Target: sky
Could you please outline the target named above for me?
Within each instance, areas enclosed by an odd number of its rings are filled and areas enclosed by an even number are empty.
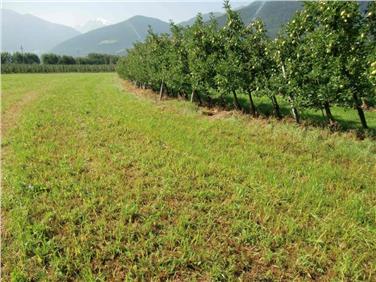
[[[84,24],[90,20],[93,20],[98,18],[103,19],[111,23],[116,23],[127,19],[136,15],[140,15],[158,18],[165,21],[172,20],[177,23],[187,20],[195,16],[199,12],[205,13],[222,11],[223,2],[220,0],[207,0],[203,2],[198,0],[182,1],[164,0],[163,2],[154,0],[131,1],[125,0],[100,0],[95,1],[83,0],[79,1],[69,0],[36,0],[32,1],[22,0],[2,0],[2,8],[13,10],[22,14],[31,14],[51,22],[67,25],[72,27],[76,27]],[[241,0],[239,1],[231,1],[232,8],[238,8],[248,4],[252,1]]]

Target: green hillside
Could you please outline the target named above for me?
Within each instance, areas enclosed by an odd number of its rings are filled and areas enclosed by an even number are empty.
[[[169,30],[169,24],[157,19],[141,16],[136,16],[123,22],[98,29],[79,35],[58,45],[51,50],[53,53],[77,56],[84,56],[90,53],[99,53],[120,54],[124,53],[126,49],[132,47],[133,43],[139,41],[143,41],[147,33],[148,27],[151,26],[155,32],[159,33],[168,32]]]

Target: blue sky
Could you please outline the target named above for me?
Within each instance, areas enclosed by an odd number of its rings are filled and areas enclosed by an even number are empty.
[[[165,21],[172,20],[176,22],[180,22],[192,18],[199,12],[205,13],[222,11],[223,2],[218,0],[196,1],[158,1],[154,0],[144,1],[111,0],[91,1],[86,0],[82,1],[64,0],[38,0],[34,1],[16,0],[3,0],[2,4],[3,8],[10,9],[23,14],[29,13],[49,21],[75,27],[83,24],[90,20],[98,18],[104,19],[112,23],[120,22],[135,15],[141,15],[155,17]],[[251,0],[247,1],[231,1],[233,7],[236,8],[249,4]]]

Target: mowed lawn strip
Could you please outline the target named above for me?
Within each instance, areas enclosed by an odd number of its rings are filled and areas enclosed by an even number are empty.
[[[203,116],[189,102],[167,101],[157,103],[124,91],[116,74],[92,74],[4,75],[2,81],[6,95],[27,93],[26,81],[33,81],[33,87],[46,89],[22,114],[19,121],[3,138],[3,177],[2,210],[4,219],[2,233],[2,273],[5,280],[100,280],[201,280],[270,279],[274,280],[309,279],[376,279],[376,143],[371,140],[358,141],[346,134],[332,134],[319,129],[303,129],[292,124],[236,117],[213,119]]]

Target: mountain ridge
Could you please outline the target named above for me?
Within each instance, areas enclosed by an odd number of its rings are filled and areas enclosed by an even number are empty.
[[[30,14],[21,14],[9,9],[1,9],[1,17],[2,41],[1,50],[6,51],[13,52],[21,50],[21,46],[24,51],[37,53],[38,54],[49,51],[54,46],[68,39],[80,34],[78,31],[71,27],[55,23],[50,22]]]
[[[154,31],[158,33],[168,32],[170,25],[167,23],[158,19],[144,16],[134,16],[124,21],[99,28],[77,36],[66,41],[54,47],[51,51],[55,53],[76,56],[82,56],[91,53],[123,54],[127,48],[131,48],[136,41],[141,41],[146,37],[149,26],[152,26]]]
[[[135,42],[144,40],[150,25],[155,33],[162,33],[169,32],[170,24],[159,19],[155,18],[138,15],[118,23],[107,25],[81,34],[76,31],[76,34],[54,45],[49,43],[49,49],[44,51],[52,52],[63,55],[84,56],[90,53],[103,53],[120,55],[125,53],[127,49],[132,47]],[[283,25],[289,21],[295,12],[303,8],[303,1],[254,1],[249,4],[240,8],[236,9],[244,23],[248,25],[253,20],[259,18],[264,21],[270,37],[275,37],[278,33]],[[226,15],[218,12],[213,14],[221,27],[226,23]],[[194,24],[195,17],[177,24],[182,26],[188,26]],[[360,7],[363,12],[366,9],[367,1],[360,2]],[[208,21],[212,13],[202,14],[204,21]],[[21,43],[27,36],[27,35],[18,39]],[[33,51],[29,48],[25,48],[26,51]],[[30,15],[23,17],[36,17]]]
[[[75,29],[82,33],[86,33],[93,30],[110,25],[111,25],[107,20],[100,18],[95,18],[97,19],[92,19],[88,21],[83,24],[79,25],[76,26]]]
[[[51,50],[52,52],[76,56],[86,55],[91,52],[107,53],[112,54],[122,54],[127,48],[131,48],[135,42],[139,41],[144,39],[147,33],[148,26],[150,25],[156,33],[169,32],[169,23],[153,18],[142,16],[136,16],[116,24],[103,27],[77,36],[60,44]],[[302,2],[298,1],[254,1],[247,5],[236,10],[240,15],[245,24],[247,24],[256,18],[261,18],[265,23],[270,36],[275,36],[282,25],[288,21],[296,11],[303,7]],[[226,20],[226,15],[217,12],[213,14],[220,25],[224,25]],[[186,21],[180,22],[179,25],[188,26],[194,23],[196,16]],[[119,31],[112,33],[110,32],[113,28],[117,30],[121,25],[124,28],[124,32]],[[203,14],[204,21],[209,21],[211,13]],[[149,22],[139,27],[140,19]],[[108,34],[103,34],[104,30]],[[154,23],[158,23],[156,27]]]

